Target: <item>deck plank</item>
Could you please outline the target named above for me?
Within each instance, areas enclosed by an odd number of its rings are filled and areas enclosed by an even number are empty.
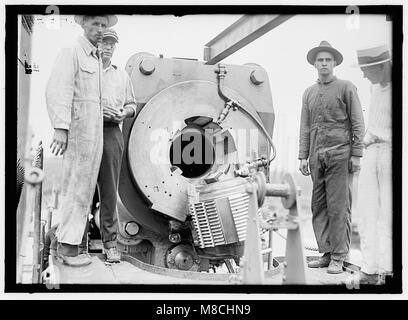
[[[71,267],[64,264],[60,262],[53,258],[54,268],[56,271],[59,283],[64,284],[119,284],[119,281],[115,277],[110,267],[105,265],[97,256],[92,256],[92,263],[86,266],[80,267]]]

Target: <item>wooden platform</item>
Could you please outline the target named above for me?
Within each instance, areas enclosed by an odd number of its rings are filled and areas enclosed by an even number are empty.
[[[77,268],[67,266],[57,261],[53,257],[53,263],[55,270],[56,280],[61,284],[133,284],[137,285],[156,284],[170,285],[174,284],[219,285],[238,285],[241,283],[237,274],[221,273],[198,273],[186,271],[176,271],[149,265],[128,256],[123,257],[123,261],[115,264],[105,264],[103,254],[92,255],[92,263],[87,266]],[[343,285],[351,275],[348,271],[341,274],[327,274],[327,268],[321,268],[315,269],[307,268],[306,272],[307,284],[312,285]],[[265,272],[265,285],[282,285],[282,267],[280,266],[274,270]]]

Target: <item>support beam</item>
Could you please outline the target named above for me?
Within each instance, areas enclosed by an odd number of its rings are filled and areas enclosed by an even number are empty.
[[[295,15],[273,15],[269,14],[267,15],[245,15],[230,26],[205,45],[204,52],[204,61],[209,65],[213,65],[227,57],[263,35],[274,28],[278,26]]]

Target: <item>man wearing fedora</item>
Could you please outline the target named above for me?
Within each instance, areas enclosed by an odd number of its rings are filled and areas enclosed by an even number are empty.
[[[385,45],[381,45],[357,51],[358,64],[364,75],[372,84],[367,131],[364,137],[363,143],[366,148],[359,180],[359,193],[358,206],[360,218],[359,225],[360,244],[363,258],[361,267],[360,284],[375,284],[382,282],[381,276],[392,274],[392,155],[391,92],[391,61],[389,51]]]
[[[78,246],[83,240],[84,231],[87,223],[96,184],[102,154],[103,126],[103,113],[101,105],[101,60],[97,48],[102,39],[105,29],[116,24],[118,17],[111,15],[88,16],[82,15],[76,15],[75,20],[85,32],[72,46],[61,50],[55,62],[48,81],[46,91],[46,100],[49,117],[54,130],[53,140],[50,147],[54,155],[63,155],[61,191],[61,218],[56,232],[57,246],[57,258],[67,265],[74,266],[82,266],[92,263],[88,254],[80,254]],[[111,116],[116,116],[112,111]]]
[[[362,110],[355,86],[349,81],[336,78],[333,74],[333,69],[342,63],[343,55],[326,41],[322,41],[319,46],[311,49],[307,55],[307,61],[316,68],[318,75],[317,82],[304,91],[301,115],[299,153],[300,164],[299,169],[304,176],[311,175],[313,183],[312,199],[311,203],[313,227],[319,250],[323,255],[317,260],[309,262],[308,266],[312,268],[327,267],[327,273],[343,273],[343,262],[348,256],[351,238],[351,189],[353,172],[359,170],[361,158],[363,154],[364,123]]]
[[[118,225],[117,220],[117,195],[118,183],[124,147],[123,135],[119,126],[126,117],[133,117],[136,113],[136,103],[131,82],[127,73],[111,63],[111,59],[119,39],[115,30],[110,28],[105,30],[101,44],[103,69],[102,80],[102,104],[104,111],[103,136],[103,152],[98,179],[98,183],[100,199],[100,231],[107,262],[115,263],[120,261],[120,255],[117,250],[116,243]],[[114,117],[109,113],[114,112]]]

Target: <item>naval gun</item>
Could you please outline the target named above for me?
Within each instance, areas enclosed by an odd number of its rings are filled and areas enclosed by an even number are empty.
[[[243,255],[248,215],[248,194],[245,187],[252,174],[261,171],[268,177],[270,165],[276,154],[272,141],[274,122],[274,113],[268,76],[265,70],[257,64],[235,65],[224,64],[210,65],[192,59],[156,57],[148,53],[136,53],[127,61],[126,70],[130,77],[138,105],[136,117],[124,121],[122,130],[124,135],[125,147],[119,182],[118,220],[119,224],[118,241],[119,250],[150,264],[171,269],[194,271],[206,271],[231,259],[238,263]]]

